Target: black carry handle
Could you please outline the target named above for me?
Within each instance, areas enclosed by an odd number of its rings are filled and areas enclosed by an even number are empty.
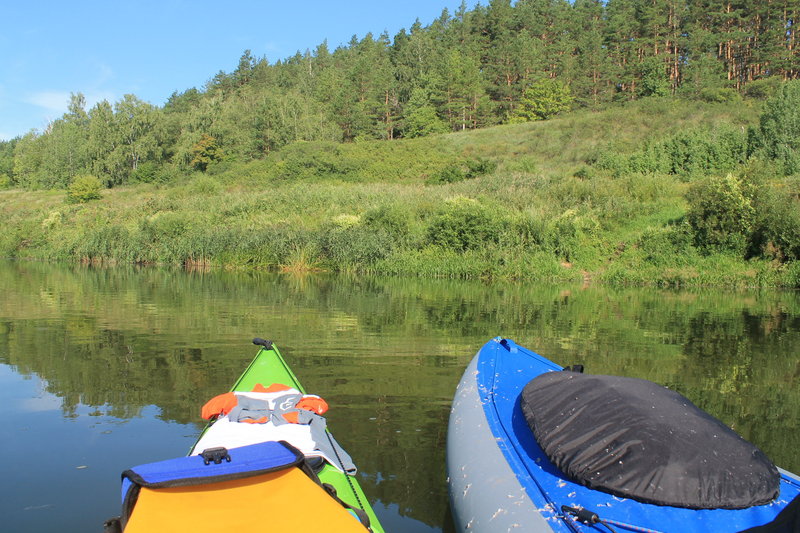
[[[223,460],[231,463],[232,459],[225,447],[215,447],[206,449],[200,454],[204,461],[204,465],[208,465],[212,462],[217,465],[221,464]]]
[[[260,338],[254,338],[252,342],[254,345],[258,345],[263,346],[265,350],[266,349],[268,350],[272,348],[272,346],[273,342],[271,341]]]

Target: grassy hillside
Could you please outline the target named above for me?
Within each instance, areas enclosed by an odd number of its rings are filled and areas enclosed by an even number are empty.
[[[0,210],[7,230],[0,236],[0,256],[93,262],[170,263],[192,267],[277,268],[291,271],[322,269],[423,276],[686,285],[710,284],[732,286],[797,285],[800,275],[795,263],[743,258],[734,254],[697,248],[687,227],[685,194],[696,177],[660,172],[618,172],[596,163],[612,156],[618,160],[685,131],[738,131],[758,122],[759,103],[746,101],[735,106],[668,99],[646,99],[591,112],[581,111],[555,119],[417,139],[342,144],[305,142],[292,144],[262,160],[241,164],[227,162],[211,166],[206,172],[176,177],[165,183],[148,183],[105,190],[101,199],[83,203],[66,203],[64,191],[0,191]]]

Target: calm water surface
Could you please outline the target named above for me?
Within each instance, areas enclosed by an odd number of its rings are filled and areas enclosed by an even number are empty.
[[[107,268],[0,262],[0,396],[5,416],[0,431],[0,510],[4,531],[100,532],[103,520],[119,513],[119,473],[130,466],[186,453],[200,431],[199,408],[209,397],[227,391],[256,351],[249,341],[255,335],[275,340],[307,389],[329,400],[329,425],[359,465],[362,484],[388,532],[450,532],[443,450],[450,402],[460,375],[478,347],[492,337],[505,335],[561,364],[584,363],[588,371],[648,378],[678,390],[759,446],[780,466],[800,473],[800,419],[800,296],[790,292],[670,292],[651,289],[613,289],[386,279],[321,275],[298,277],[274,274],[198,273],[157,269]]]

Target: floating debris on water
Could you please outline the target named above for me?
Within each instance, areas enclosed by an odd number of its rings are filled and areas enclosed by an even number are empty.
[[[36,511],[48,509],[52,508],[55,506],[52,504],[45,504],[41,505],[32,506],[24,507],[23,510],[25,511]]]

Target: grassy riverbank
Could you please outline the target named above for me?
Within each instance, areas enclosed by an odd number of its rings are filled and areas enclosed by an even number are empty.
[[[583,111],[551,120],[411,140],[352,143],[296,143],[262,160],[246,163],[225,162],[200,173],[103,191],[100,201],[66,204],[64,191],[0,190],[0,212],[6,224],[0,239],[0,256],[66,261],[183,264],[188,267],[277,268],[289,271],[338,270],[418,276],[677,285],[757,286],[799,286],[800,270],[795,262],[761,257],[747,260],[740,254],[698,247],[685,220],[688,188],[706,175],[632,171],[608,164],[686,131],[739,131],[758,123],[759,103],[709,104],[669,99],[647,99],[594,112]],[[736,173],[752,172],[752,167],[731,169]]]

